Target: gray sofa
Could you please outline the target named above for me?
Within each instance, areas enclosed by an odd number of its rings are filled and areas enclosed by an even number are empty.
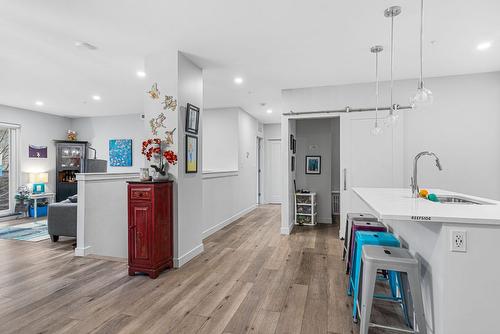
[[[52,241],[57,242],[60,236],[76,237],[77,223],[77,195],[74,195],[63,201],[57,203],[49,204],[48,209],[47,223],[48,225],[48,232]]]

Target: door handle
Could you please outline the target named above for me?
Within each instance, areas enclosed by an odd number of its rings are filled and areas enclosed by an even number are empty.
[[[344,191],[348,190],[347,189],[346,174],[346,168],[344,168],[343,171],[343,183]]]

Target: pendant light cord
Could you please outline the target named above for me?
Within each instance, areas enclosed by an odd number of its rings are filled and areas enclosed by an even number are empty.
[[[420,37],[420,77],[419,88],[423,88],[423,34],[424,14],[424,0],[421,0],[421,8]]]
[[[375,53],[376,65],[375,69],[376,79],[376,103],[375,107],[376,119],[375,125],[377,128],[378,124],[378,115],[379,97],[379,85],[378,66],[378,52]]]
[[[391,68],[390,69],[390,115],[394,115],[393,98],[393,70],[394,44],[394,16],[391,16],[391,45],[390,64]]]

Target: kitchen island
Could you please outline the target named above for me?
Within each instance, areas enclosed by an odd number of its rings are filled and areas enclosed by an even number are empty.
[[[500,333],[499,317],[500,304],[500,202],[493,200],[437,189],[429,190],[438,195],[442,202],[432,202],[423,198],[412,198],[410,189],[372,188],[353,188],[354,192],[376,217],[386,224],[389,230],[400,238],[402,246],[407,248],[420,262],[422,288],[428,333],[443,334]]]

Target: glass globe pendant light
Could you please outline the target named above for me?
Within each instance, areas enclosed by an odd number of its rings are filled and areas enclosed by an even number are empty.
[[[420,11],[421,9],[420,28],[420,78],[419,80],[416,94],[410,99],[410,105],[417,108],[424,105],[432,104],[433,100],[433,96],[432,92],[428,89],[424,87],[423,76],[423,37],[424,15],[424,0],[421,0],[421,6]]]
[[[379,126],[378,121],[378,117],[379,95],[379,85],[378,64],[378,57],[380,52],[383,51],[383,46],[379,45],[378,45],[371,47],[370,51],[375,54],[375,66],[375,93],[376,97],[375,112],[375,117],[376,115],[374,127],[372,130],[372,134],[374,135],[378,135],[382,132],[382,128]]]
[[[393,78],[394,60],[393,62],[394,54],[394,17],[398,16],[401,12],[401,6],[391,6],[384,11],[384,16],[390,18],[391,18],[391,27],[390,46],[391,50],[390,51],[390,108],[389,115],[386,120],[387,127],[393,125],[397,122],[399,116],[398,111],[393,102],[393,87],[394,85]]]

